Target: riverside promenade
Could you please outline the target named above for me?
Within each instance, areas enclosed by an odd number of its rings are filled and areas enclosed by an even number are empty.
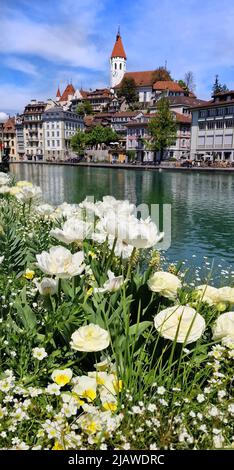
[[[30,161],[18,161],[10,162],[10,164],[15,164],[46,165],[51,165],[58,166],[62,165],[64,166],[87,167],[108,168],[115,169],[138,170],[151,170],[158,171],[162,170],[173,171],[189,171],[196,172],[200,171],[219,172],[234,172],[234,167],[226,167],[202,166],[198,167],[188,166],[178,166],[161,164],[159,165],[132,164],[124,163],[112,163],[98,162],[94,163],[88,162],[71,162],[61,161],[57,162],[47,161]]]

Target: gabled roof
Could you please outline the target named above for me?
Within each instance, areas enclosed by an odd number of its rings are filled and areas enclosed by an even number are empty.
[[[68,84],[65,89],[61,96],[60,101],[67,101],[69,96],[70,95],[74,95],[75,91],[75,90],[72,84]]]
[[[168,90],[174,92],[183,92],[184,94],[184,89],[176,82],[172,80],[167,80],[169,81],[156,81],[153,85],[153,89],[157,91],[157,90],[161,91]]]
[[[199,105],[205,104],[208,102],[203,100],[202,100],[189,96],[169,96],[168,99],[170,106],[177,106],[181,105],[191,107]]]
[[[118,32],[116,37],[116,41],[112,52],[111,57],[112,58],[118,57],[126,59],[127,58],[126,55],[122,41],[122,39],[120,33]]]
[[[10,133],[15,132],[15,117],[9,117],[9,119],[5,122],[3,126],[4,132],[5,133],[9,132]]]
[[[152,86],[154,69],[149,71],[143,71],[131,72],[127,72],[124,74],[124,78],[130,78],[134,79],[135,82],[137,87],[144,86]],[[120,84],[119,84],[115,87],[118,88],[121,86],[121,81]]]

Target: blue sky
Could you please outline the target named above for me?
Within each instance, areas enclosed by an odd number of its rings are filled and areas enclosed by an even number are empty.
[[[71,78],[75,87],[91,88],[109,85],[109,58],[114,42],[117,28],[119,24],[128,59],[127,66],[128,70],[142,70],[153,69],[164,64],[167,59],[168,68],[175,79],[183,78],[186,71],[190,70],[194,72],[197,96],[208,99],[215,74],[219,74],[221,81],[226,83],[229,88],[234,88],[234,0],[73,0],[0,0],[0,112],[20,112],[31,98],[46,99],[55,95],[59,83],[62,90]]]

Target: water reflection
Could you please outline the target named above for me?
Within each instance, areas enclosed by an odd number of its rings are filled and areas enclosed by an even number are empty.
[[[11,170],[17,178],[29,180],[42,187],[45,200],[54,204],[58,204],[64,201],[71,202],[79,202],[88,195],[93,195],[98,199],[107,194],[111,194],[120,199],[127,199],[136,204],[168,203],[172,205],[172,247],[167,251],[167,255],[171,261],[187,259],[196,261],[195,266],[204,261],[203,257],[208,256],[210,262],[220,263],[225,268],[232,269],[232,264],[234,260],[234,243],[233,239],[234,227],[234,213],[233,209],[234,191],[234,178],[232,174],[212,172],[199,173],[187,172],[132,170],[55,166],[24,164],[11,164]]]

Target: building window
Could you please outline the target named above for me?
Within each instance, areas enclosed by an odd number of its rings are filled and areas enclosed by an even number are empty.
[[[224,121],[217,121],[216,124],[216,129],[223,129],[224,127]]]
[[[59,148],[60,144],[60,141],[58,139],[57,141],[57,145]]]
[[[117,63],[115,63],[115,70],[117,70]]]
[[[234,121],[231,119],[229,119],[225,121],[225,127],[228,128],[232,128],[234,125]]]
[[[225,114],[225,108],[218,108],[217,111],[217,115],[220,116],[221,116]]]
[[[122,63],[120,63],[119,66],[120,70],[122,70]]]
[[[199,117],[201,118],[205,118],[207,114],[207,111],[205,110],[200,110],[199,113]]]
[[[57,132],[57,137],[61,136],[60,135],[60,132],[58,130]]]
[[[50,147],[50,142],[51,141],[47,140],[47,146]]]
[[[198,123],[199,129],[200,130],[204,130],[205,128],[205,122],[200,122]]]
[[[214,121],[208,121],[207,124],[207,129],[209,130],[214,129],[214,123],[215,125]]]
[[[54,132],[53,130],[51,134],[52,136],[53,138],[54,136]]]
[[[52,147],[55,147],[55,142],[56,141],[52,140]]]
[[[205,143],[205,137],[203,136],[199,136],[198,139],[198,147],[204,147]]]
[[[50,135],[50,132],[48,130],[47,132],[47,137],[51,136]]]

